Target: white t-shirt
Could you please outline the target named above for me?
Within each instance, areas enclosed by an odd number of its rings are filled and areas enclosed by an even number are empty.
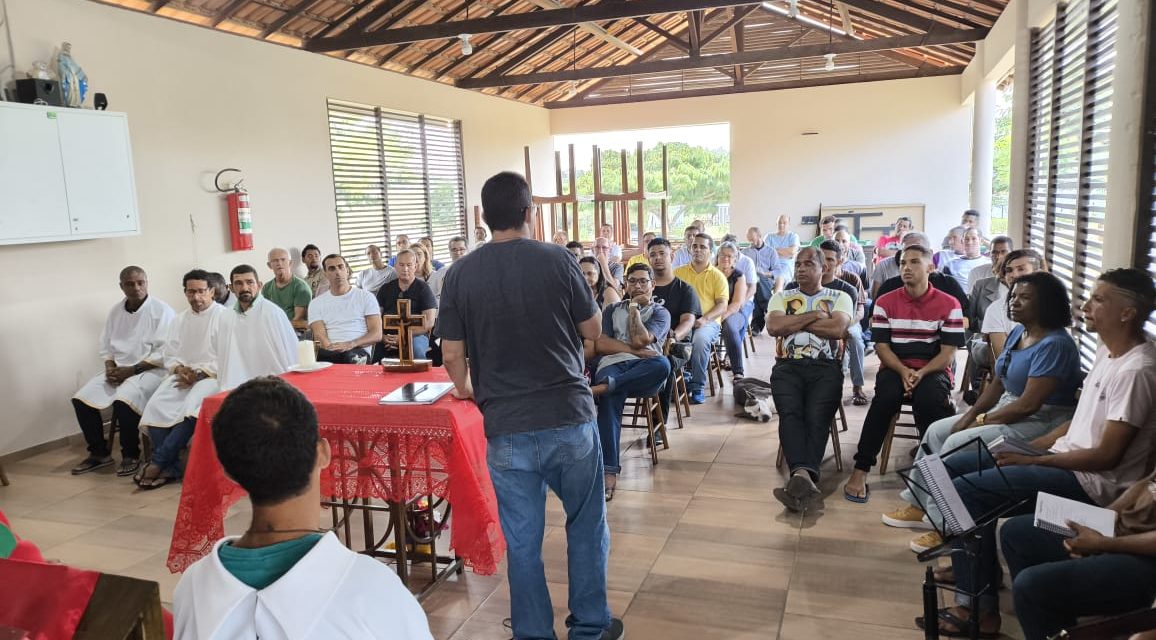
[[[372,264],[358,274],[358,286],[361,288],[374,294],[385,284],[398,278],[395,269],[387,264],[384,269],[378,270]]]
[[[1000,333],[1009,334],[1017,324],[1009,319],[1007,312],[1007,298],[1009,291],[1005,285],[1001,284],[998,295],[985,312],[980,331],[984,334]]]
[[[380,315],[380,308],[374,296],[366,290],[353,287],[345,295],[337,296],[328,290],[311,301],[308,310],[308,322],[311,324],[318,321],[323,321],[330,342],[343,342],[355,340],[367,332],[366,316]]]
[[[1050,450],[1057,452],[1093,449],[1101,443],[1107,421],[1125,422],[1139,430],[1120,462],[1114,469],[1096,472],[1074,472],[1085,491],[1101,506],[1107,506],[1129,487],[1145,476],[1156,429],[1156,345],[1147,341],[1117,358],[1110,358],[1107,348],[1100,345],[1092,369],[1085,380],[1082,393],[1067,434],[1056,441]]]

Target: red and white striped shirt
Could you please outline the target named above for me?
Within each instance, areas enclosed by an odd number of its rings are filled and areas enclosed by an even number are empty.
[[[876,301],[871,326],[872,340],[878,344],[888,344],[893,352],[905,366],[915,369],[921,368],[939,354],[941,345],[963,348],[965,341],[962,310],[958,301],[952,296],[938,290],[929,284],[927,292],[918,298],[912,298],[904,287],[883,295]]]

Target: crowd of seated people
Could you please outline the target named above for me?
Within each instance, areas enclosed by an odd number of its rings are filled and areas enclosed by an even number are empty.
[[[1098,332],[1102,345],[1091,370],[1084,372],[1072,334],[1072,297],[1038,252],[1016,248],[1008,236],[984,237],[969,210],[938,251],[909,218],[900,218],[870,253],[834,215],[822,219],[818,236],[804,246],[783,215],[771,234],[750,226],[742,245],[730,234],[717,243],[699,220],[685,227],[681,244],[646,232],[632,248],[604,224],[587,244],[557,230],[550,242],[568,253],[601,317],[601,337],[584,342],[590,390],[597,406],[605,501],[612,501],[622,466],[619,447],[623,407],[628,397],[658,395],[667,416],[679,373],[685,377],[690,404],[704,403],[712,353],[722,352],[735,381],[750,373],[743,346],[748,335],[770,334],[776,341],[770,384],[788,476],[773,494],[790,512],[812,511],[821,506],[820,467],[847,379],[852,404],[867,407],[854,460],[839,497],[860,505],[870,502],[869,471],[876,466],[894,416],[909,405],[921,438],[915,459],[951,451],[966,443],[1014,436],[1047,452],[1037,457],[1001,454],[995,459],[1022,502],[1001,532],[1016,612],[1028,638],[1044,638],[1089,616],[1147,607],[1156,595],[1156,483],[1149,460],[1156,427],[1156,349],[1143,334],[1145,320],[1156,304],[1151,278],[1133,269],[1104,273],[1082,309],[1086,329]],[[378,244],[365,247],[369,265],[355,275],[344,257],[306,244],[300,255],[304,276],[294,275],[289,250],[269,250],[265,283],[245,264],[224,277],[195,268],[181,280],[188,307],[179,313],[151,295],[143,268],[127,266],[120,275],[121,301],[111,310],[99,346],[105,369],[77,392],[72,402],[90,454],[72,471],[76,475],[115,464],[103,430],[107,413],[121,434],[119,476],[131,476],[141,489],[154,489],[181,478],[180,454],[192,436],[202,399],[260,376],[281,374],[296,363],[296,339],[313,339],[319,361],[361,365],[399,356],[397,334],[383,330],[383,316],[396,314],[398,300],[410,300],[412,357],[425,359],[434,349],[442,283],[455,262],[471,251],[465,236],[449,240],[447,264],[435,260],[431,238],[411,242],[402,234],[387,260]],[[967,633],[973,607],[984,635],[1000,630],[997,590],[1002,570],[994,527],[983,534],[983,552],[974,568],[962,554],[935,576],[968,592],[987,587],[983,598],[960,598],[931,621],[945,635]],[[1030,512],[1040,491],[1119,511],[1115,539],[1080,526],[1069,540],[1033,527]],[[883,524],[917,531],[909,547],[919,553],[944,544],[937,505],[904,489],[898,507],[882,515]],[[951,459],[961,500],[976,516],[994,508],[981,461]],[[880,363],[870,397],[864,372],[872,351]],[[956,381],[967,385],[963,411],[952,400]],[[152,460],[142,460],[140,433],[149,435]],[[957,351],[967,349],[967,367],[956,371]],[[243,321],[262,317],[259,335]],[[479,226],[475,249],[489,238]]]

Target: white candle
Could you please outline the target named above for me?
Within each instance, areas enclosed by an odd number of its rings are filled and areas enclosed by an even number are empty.
[[[298,354],[298,363],[301,368],[312,368],[317,364],[315,348],[313,341],[307,340],[299,341],[297,350]]]

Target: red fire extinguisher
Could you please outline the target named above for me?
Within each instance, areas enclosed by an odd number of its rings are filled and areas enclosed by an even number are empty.
[[[233,171],[240,171],[236,169],[225,169],[218,173],[215,180],[218,191],[226,193],[226,199],[229,217],[229,224],[232,250],[236,251],[251,250],[254,245],[253,240],[252,219],[248,193],[242,187],[243,181],[239,181],[229,189],[224,189],[220,186],[219,179],[222,173]]]

